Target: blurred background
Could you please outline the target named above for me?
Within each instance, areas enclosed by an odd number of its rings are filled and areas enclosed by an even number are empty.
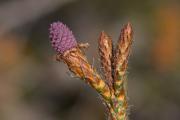
[[[50,45],[48,35],[48,30],[50,23],[60,20],[69,26],[80,43],[84,43],[88,42],[90,45],[89,49],[86,51],[89,61],[96,66],[99,72],[101,72],[98,58],[97,47],[97,42],[100,32],[103,30],[111,35],[115,45],[119,36],[120,30],[128,21],[132,23],[134,31],[134,41],[132,53],[130,59],[128,71],[128,85],[129,107],[129,114],[130,120],[180,120],[180,30],[180,0],[87,0],[0,0],[0,120],[105,120],[106,116],[104,107],[101,103],[100,98],[95,91],[78,79],[72,77],[65,64],[57,62],[54,58],[55,52]]]

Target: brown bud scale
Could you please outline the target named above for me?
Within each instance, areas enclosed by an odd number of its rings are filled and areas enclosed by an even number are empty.
[[[113,85],[112,70],[112,51],[113,49],[112,40],[105,32],[101,32],[101,34],[99,40],[99,48],[100,60],[101,64],[104,74],[107,84],[110,86],[111,90],[113,90]]]

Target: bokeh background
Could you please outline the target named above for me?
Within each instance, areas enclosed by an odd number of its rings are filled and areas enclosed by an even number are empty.
[[[89,60],[101,73],[98,57],[97,48],[97,42],[100,32],[103,30],[109,33],[112,37],[115,44],[119,36],[120,30],[128,21],[132,23],[134,31],[134,41],[132,53],[130,59],[128,71],[128,78],[129,114],[130,120],[180,120],[180,42],[180,0],[0,0],[0,120],[105,120],[106,116],[104,107],[101,103],[100,98],[95,91],[78,79],[72,77],[72,74],[68,71],[67,66],[54,60],[54,55],[56,54],[50,45],[48,35],[48,30],[50,23],[60,20],[69,26],[73,31],[78,41],[82,43],[88,42],[90,46],[86,52]]]

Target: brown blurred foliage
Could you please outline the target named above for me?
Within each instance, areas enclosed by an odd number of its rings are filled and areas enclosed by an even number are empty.
[[[179,38],[180,38],[179,31],[180,26],[179,19],[180,21],[179,9],[175,7],[174,9],[172,5],[172,7],[159,7],[156,12],[156,16],[157,20],[156,24],[157,32],[157,37],[154,44],[153,53],[153,58],[155,63],[154,65],[158,71],[168,71],[174,69],[175,67],[178,63],[177,59],[179,56],[178,50],[180,49],[180,45]]]

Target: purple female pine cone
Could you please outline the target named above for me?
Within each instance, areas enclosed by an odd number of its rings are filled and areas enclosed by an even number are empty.
[[[51,43],[52,46],[55,50],[57,52],[61,54],[62,54],[66,51],[71,49],[77,46],[77,42],[71,30],[65,25],[61,22],[57,21],[59,22],[55,22],[50,25],[49,32],[50,30],[49,36]]]

